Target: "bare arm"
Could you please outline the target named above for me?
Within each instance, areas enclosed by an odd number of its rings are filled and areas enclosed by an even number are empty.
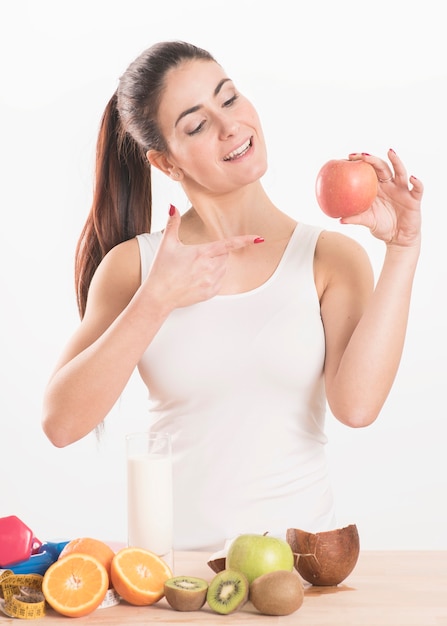
[[[329,268],[321,302],[321,308],[326,337],[326,352],[325,375],[328,402],[332,412],[341,422],[355,427],[368,425],[376,419],[389,393],[398,369],[405,341],[412,287],[420,249],[420,202],[422,195],[422,184],[412,177],[410,190],[403,165],[392,150],[389,155],[395,170],[394,179],[381,184],[378,198],[368,212],[342,221],[368,226],[373,234],[387,243],[383,266],[375,288],[372,288],[372,274],[365,256],[356,245],[343,238],[331,236],[320,241],[316,263]],[[388,165],[376,158],[367,155],[363,157],[374,165],[380,178],[386,179],[391,176]]]
[[[184,246],[178,239],[179,216],[177,212],[169,219],[162,241],[147,278],[140,286],[140,265],[138,245],[136,239],[118,245],[103,259],[90,286],[86,312],[81,324],[67,346],[46,388],[42,422],[44,431],[55,446],[62,447],[78,440],[93,430],[104,419],[119,397],[144,352],[169,314],[173,309],[211,298],[218,291],[225,273],[228,254],[231,250],[252,244],[256,236],[242,236],[197,246]]]
[[[413,251],[387,250],[383,268],[374,290],[372,283],[372,273],[366,255],[351,242],[339,241],[340,236],[327,235],[327,241],[322,240],[319,246],[327,249],[323,254],[332,259],[333,276],[322,297],[321,308],[326,338],[325,382],[329,406],[335,417],[347,425],[356,427],[369,425],[376,419],[389,393],[397,372],[403,349],[407,324],[412,283],[417,256]]]
[[[43,429],[54,445],[61,447],[81,438],[96,427],[105,417],[121,394],[139,359],[139,352],[146,347],[136,318],[139,298],[135,296],[139,288],[139,253],[136,239],[118,246],[107,255],[99,267],[90,287],[86,313],[79,327],[67,345],[48,384],[44,398]],[[149,339],[151,331],[154,335],[164,319],[154,311],[147,321],[145,331]]]

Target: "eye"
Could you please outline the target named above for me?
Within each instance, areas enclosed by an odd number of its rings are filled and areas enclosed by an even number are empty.
[[[238,96],[238,94],[234,94],[230,99],[226,100],[223,104],[224,107],[229,107],[237,100]]]
[[[199,133],[202,129],[205,123],[205,121],[202,121],[198,126],[191,131],[189,131],[186,133],[190,136],[192,136]]]

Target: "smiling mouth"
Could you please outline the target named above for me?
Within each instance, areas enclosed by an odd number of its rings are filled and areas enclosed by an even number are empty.
[[[252,142],[250,137],[244,144],[243,144],[238,148],[235,150],[231,152],[222,159],[225,161],[229,161],[234,160],[241,157],[242,156],[249,150],[252,145]]]

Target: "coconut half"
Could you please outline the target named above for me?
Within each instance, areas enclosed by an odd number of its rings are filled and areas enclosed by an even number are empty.
[[[222,550],[216,552],[210,556],[207,562],[208,565],[216,574],[225,569],[226,565],[226,560],[227,546]]]
[[[316,586],[335,586],[342,582],[353,570],[357,562],[360,550],[359,537],[357,528],[354,524],[338,529],[313,534],[300,529],[287,529],[286,539],[295,555],[295,567],[304,580]]]

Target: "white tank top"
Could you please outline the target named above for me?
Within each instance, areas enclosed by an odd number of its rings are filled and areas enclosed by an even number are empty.
[[[325,341],[313,271],[314,250],[321,228],[299,223],[296,228],[274,273],[264,284],[248,292],[232,295],[218,295],[207,301],[172,311],[139,363],[140,374],[148,388],[151,431],[169,431],[172,437],[174,465],[174,524],[175,550],[220,550],[225,542],[240,533],[265,533],[284,538],[287,528],[299,528],[313,532],[334,528],[333,500],[326,465],[324,423],[326,404],[323,377]],[[144,281],[161,238],[161,233],[138,235]]]

